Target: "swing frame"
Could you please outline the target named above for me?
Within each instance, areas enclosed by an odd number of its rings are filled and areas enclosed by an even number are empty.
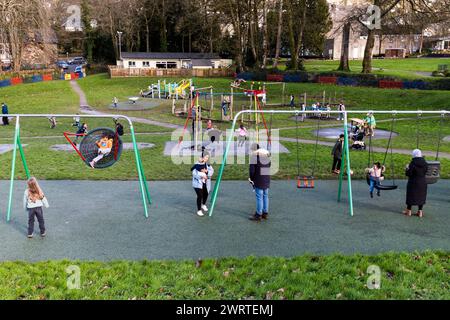
[[[352,175],[349,142],[349,128],[348,124],[349,114],[366,114],[371,111],[374,114],[417,114],[440,115],[444,116],[450,114],[450,111],[445,110],[437,111],[382,111],[366,110],[338,111],[332,110],[325,113],[334,114],[344,114],[344,122],[343,126],[344,136],[344,149],[339,178],[338,196],[337,202],[341,202],[342,198],[342,192],[344,172],[346,168],[349,215],[354,217],[354,212],[352,188]],[[209,212],[210,218],[214,212],[221,183],[229,152],[234,136],[232,135],[228,135],[227,142],[222,161],[211,198],[211,204]],[[234,118],[230,132],[234,132],[239,117],[246,113],[289,114],[303,114],[322,113],[322,111],[283,110],[244,110],[237,113]]]
[[[61,118],[72,118],[80,115],[60,114],[49,115],[43,114],[12,114],[8,116],[16,119],[15,126],[14,143],[11,170],[10,186],[7,213],[7,223],[11,220],[14,187],[17,150],[18,149],[20,154],[22,163],[28,180],[31,176],[30,171],[26,159],[25,153],[22,146],[20,136],[20,118],[46,118],[50,117]],[[127,121],[129,125],[132,139],[136,168],[138,175],[138,179],[142,202],[144,209],[144,214],[145,218],[148,218],[148,206],[152,204],[152,200],[149,192],[148,185],[143,168],[141,156],[138,147],[133,122],[129,117],[121,115],[83,115],[84,118],[96,118],[123,119]]]

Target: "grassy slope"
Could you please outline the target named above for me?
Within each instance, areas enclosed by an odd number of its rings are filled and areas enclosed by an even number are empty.
[[[46,118],[37,120],[24,120],[22,127],[22,142],[29,145],[25,150],[31,171],[39,178],[56,179],[136,179],[136,174],[132,152],[124,152],[121,160],[114,167],[104,170],[89,170],[73,153],[57,152],[48,149],[51,145],[66,143],[62,135],[63,130],[71,130],[71,119],[61,119],[57,129],[50,130]],[[12,112],[76,112],[78,99],[67,82],[52,82],[5,88],[4,94]],[[346,90],[349,108],[395,108],[413,108],[425,105],[429,109],[440,109],[444,107],[449,96],[448,92],[427,92],[411,91],[385,90],[361,88],[330,88]],[[174,166],[169,158],[162,155],[164,144],[171,136],[167,135],[139,135],[138,141],[156,143],[156,148],[142,151],[146,175],[151,180],[167,179],[172,180],[189,178],[189,165]],[[144,87],[153,80],[145,78],[109,80],[104,74],[87,78],[80,82],[87,92],[89,102],[100,110],[110,103],[110,98],[120,90],[123,98],[136,93],[136,88]],[[297,175],[296,164],[296,143],[282,142],[292,153],[280,155],[280,171],[276,178],[293,178]],[[415,127],[409,122],[398,122],[396,129],[401,137],[394,139],[394,147],[410,149],[415,145]],[[421,146],[429,150],[434,150],[437,139],[437,130],[432,120],[423,121],[423,133],[421,137]],[[316,176],[322,178],[330,178],[329,169],[330,164],[329,147],[319,147]],[[139,112],[138,116],[184,123],[183,119],[173,118],[168,107],[162,107],[155,112]],[[310,174],[314,150],[312,145],[304,145],[301,150],[302,174]],[[352,152],[352,164],[356,177],[363,177],[363,170],[367,164],[367,153]],[[227,167],[224,179],[245,179],[248,168],[244,165]],[[289,93],[307,90],[319,92],[325,87],[318,85],[288,84]],[[220,90],[224,90],[229,83],[229,79],[197,79],[198,85],[212,84]],[[280,127],[294,127],[296,123],[287,116],[273,116],[273,129]],[[8,179],[12,153],[0,155],[5,167],[0,173],[0,179]],[[409,161],[409,157],[396,155],[396,176],[402,178],[404,165]],[[7,128],[1,127],[0,143],[10,143],[13,135],[13,125]],[[136,125],[137,132],[142,133],[167,130],[163,128],[145,125]],[[300,130],[302,138],[314,139],[313,128],[305,128]],[[111,120],[89,121],[90,127],[101,126],[111,126]],[[449,160],[444,160],[443,165],[443,177],[450,177]],[[295,129],[281,131],[282,136],[295,137]],[[60,138],[40,139],[31,139],[27,137],[38,136],[55,136]],[[450,130],[447,120],[443,135],[450,135]],[[450,151],[450,143],[443,143],[442,151]],[[373,142],[378,146],[385,146],[386,140]],[[22,168],[18,165],[18,176],[23,177],[24,173]],[[379,128],[389,128],[389,123],[380,123]],[[310,121],[301,125],[314,126],[316,122]],[[125,135],[124,140],[130,143],[130,137]],[[357,106],[358,100],[364,106]],[[55,99],[55,86],[58,93]],[[224,124],[223,129],[227,128],[229,124]],[[380,154],[375,158],[382,159]]]
[[[449,299],[449,254],[440,252],[427,252],[422,254],[388,253],[375,256],[354,255],[350,256],[335,255],[323,256],[313,256],[307,255],[290,259],[278,258],[207,259],[198,268],[193,261],[171,262],[148,261],[138,262],[128,262],[122,261],[106,263],[57,261],[38,263],[5,262],[0,264],[0,299]],[[74,264],[81,268],[81,290],[68,290],[66,284],[67,275],[64,269]],[[368,290],[367,285],[368,275],[367,268],[371,265],[378,265],[381,270],[381,288],[377,290]]]
[[[438,65],[445,64],[450,65],[450,58],[409,58],[407,59],[374,59],[373,62],[374,74],[389,76],[393,76],[406,79],[416,79],[424,77],[418,72],[432,72],[438,70]],[[333,71],[337,69],[340,61],[326,60],[305,60],[305,67],[307,71],[316,72]],[[358,73],[362,71],[362,60],[350,60],[350,66],[352,73]]]

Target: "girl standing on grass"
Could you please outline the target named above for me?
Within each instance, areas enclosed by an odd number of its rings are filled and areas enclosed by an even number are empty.
[[[239,129],[238,130],[238,147],[242,147],[245,143],[247,139],[248,133],[248,131],[243,124],[241,124]]]
[[[37,218],[39,225],[40,233],[41,237],[46,237],[46,232],[43,214],[43,207],[48,208],[49,206],[47,199],[44,194],[37,181],[35,177],[31,177],[27,182],[27,189],[25,190],[23,202],[24,207],[28,212],[28,238],[33,238],[35,217]]]

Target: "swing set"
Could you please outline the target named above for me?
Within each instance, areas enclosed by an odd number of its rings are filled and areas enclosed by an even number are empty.
[[[96,128],[86,134],[76,134],[65,132],[64,135],[75,150],[80,158],[87,164],[98,155],[98,147],[97,142],[103,137],[107,136],[113,139],[113,150],[104,156],[101,160],[96,163],[95,168],[100,169],[111,167],[119,160],[122,150],[123,145],[120,136],[122,132],[119,129],[117,119],[121,118],[129,122],[129,124],[138,176],[139,186],[141,193],[144,210],[144,216],[148,219],[148,205],[152,204],[147,182],[145,176],[141,158],[136,139],[133,123],[130,118],[120,115],[85,115],[84,118],[113,118],[116,124],[116,129],[106,128]],[[57,115],[31,114],[14,114],[8,116],[16,118],[13,153],[12,160],[10,185],[8,206],[7,211],[7,221],[9,222],[11,218],[16,165],[17,149],[19,151],[27,179],[31,177],[30,171],[26,160],[25,153],[22,146],[20,136],[20,118],[43,118],[47,117],[64,118],[80,117],[77,115],[69,115],[65,114]],[[78,149],[70,138],[72,136],[82,136],[83,138]]]
[[[347,187],[348,195],[349,215],[353,217],[354,213],[352,186],[352,173],[350,159],[348,111],[326,111],[334,115],[339,113],[344,114],[344,122],[343,131],[344,135],[343,156],[339,176],[337,202],[341,202],[344,177],[344,171],[347,178]],[[424,114],[435,115],[442,115],[439,132],[439,140],[441,139],[443,120],[450,111],[442,111],[370,111],[375,114],[389,114],[393,115],[391,125],[391,134],[385,154],[385,158],[383,162],[386,163],[387,157],[390,149],[391,159],[391,167],[394,163],[393,156],[392,138],[397,114],[415,114],[420,116]],[[222,161],[211,198],[211,204],[209,212],[210,217],[213,215],[216,205],[221,183],[229,152],[234,136],[230,134],[227,138],[227,142]],[[234,132],[238,119],[245,113],[249,113],[262,114],[266,113],[275,114],[308,114],[317,113],[317,111],[285,110],[245,110],[237,113],[234,118],[230,132]],[[432,162],[428,161],[429,167],[429,173],[427,173],[427,179],[428,183],[436,183],[439,177],[440,165],[438,160],[439,154],[440,140],[436,156],[436,161]],[[297,187],[299,186],[299,179],[304,183],[306,177],[307,189],[311,189],[315,187],[314,178],[314,171],[311,176],[298,176]],[[392,174],[393,183],[390,185],[383,186],[384,190],[394,190],[398,188],[395,182],[394,171],[392,168]],[[315,170],[315,166],[317,154],[318,139],[316,136],[316,145],[313,170]],[[352,114],[367,114],[367,111],[351,111]],[[299,156],[299,140],[297,135],[297,151]],[[297,161],[298,172],[300,170],[299,160]]]

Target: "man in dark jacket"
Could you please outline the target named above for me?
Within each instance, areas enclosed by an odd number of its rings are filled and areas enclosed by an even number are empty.
[[[9,119],[7,115],[8,115],[9,111],[8,113],[8,106],[4,103],[2,103],[2,114],[7,116],[5,116],[2,117],[3,125],[9,125]]]
[[[269,202],[268,193],[269,195],[270,181],[270,169],[271,165],[270,158],[270,154],[268,150],[261,149],[257,145],[257,149],[254,153],[250,161],[249,174],[249,181],[253,184],[256,197],[256,210],[255,214],[250,217],[250,220],[259,222],[263,219],[268,219]]]
[[[333,157],[332,173],[337,174],[341,173],[340,172],[342,158],[343,146],[344,138],[344,134],[341,134],[339,138],[333,148],[331,154]]]
[[[423,217],[423,207],[426,203],[427,193],[427,186],[426,175],[428,167],[427,163],[423,157],[422,153],[419,149],[415,149],[412,154],[413,159],[406,169],[406,176],[408,176],[407,190],[406,197],[406,201],[407,209],[403,213],[408,216],[412,215],[411,211],[413,206],[418,206],[417,216]]]

